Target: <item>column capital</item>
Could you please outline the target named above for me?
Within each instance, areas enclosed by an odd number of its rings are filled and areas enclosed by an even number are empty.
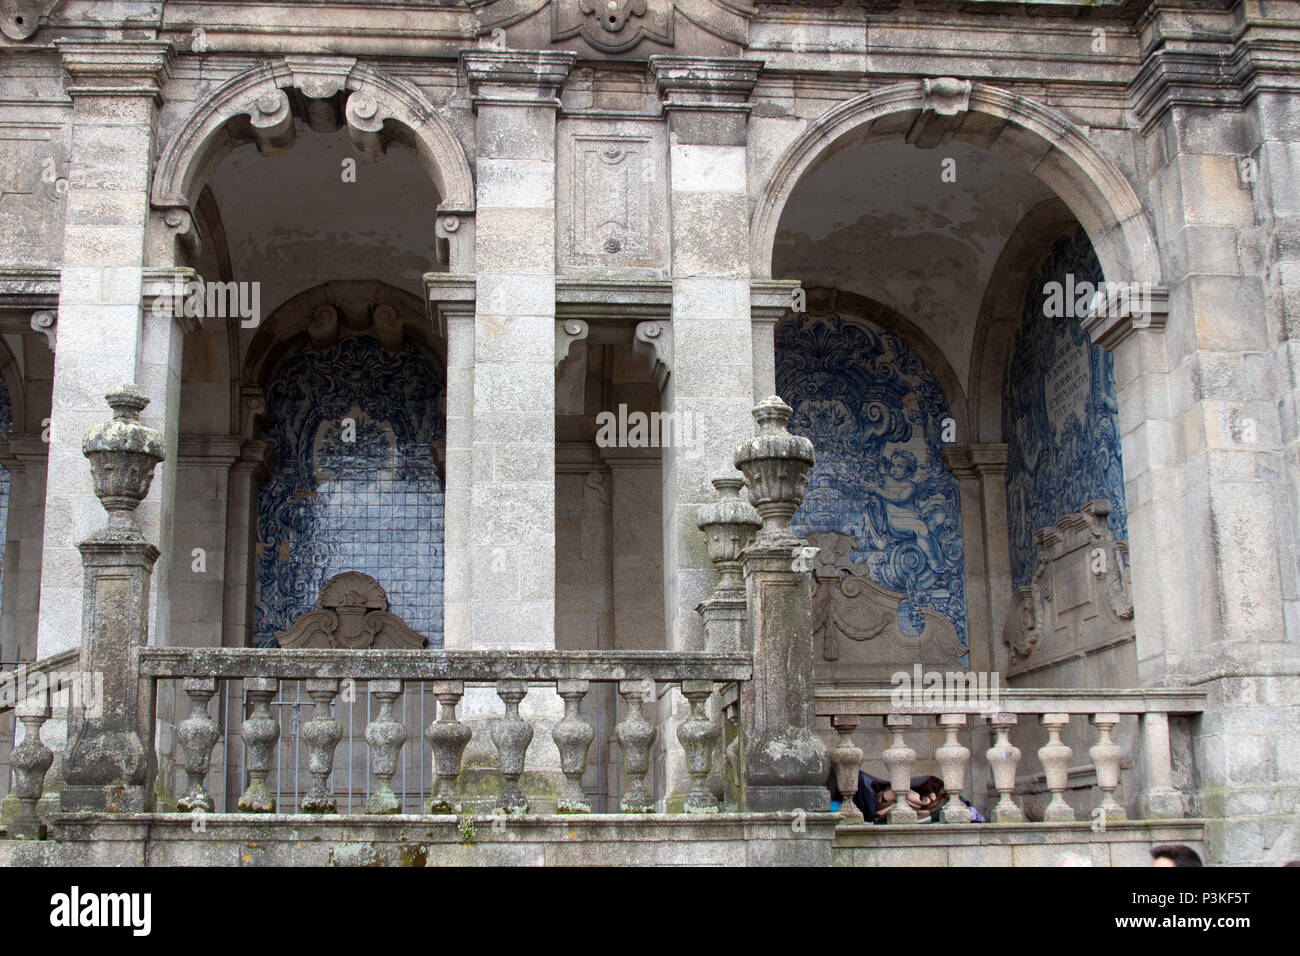
[[[163,82],[168,74],[172,48],[170,42],[155,40],[114,40],[55,40],[55,45],[70,81],[65,91],[75,99],[79,96],[145,96],[157,99]]]
[[[577,58],[575,53],[567,51],[468,49],[460,51],[460,61],[466,75],[473,105],[476,110],[482,105],[541,106],[560,107],[559,94]]]
[[[426,273],[424,279],[429,317],[436,331],[445,340],[448,334],[448,319],[454,317],[472,320],[475,314],[477,298],[477,284],[474,276],[453,275],[445,273]]]
[[[945,464],[950,472],[959,479],[975,479],[1005,474],[1007,461],[1007,445],[1003,443],[971,443],[962,445],[955,445],[942,449]]]
[[[0,436],[0,464],[12,473],[22,472],[28,464],[36,463],[44,465],[48,459],[49,442],[42,440],[39,436],[15,433]]]
[[[775,324],[792,313],[795,293],[801,290],[801,280],[750,280],[750,293],[751,321],[758,323],[762,322]]]
[[[657,55],[649,57],[649,67],[665,110],[739,111],[747,114],[750,108],[748,101],[763,67],[763,61],[668,55]]]

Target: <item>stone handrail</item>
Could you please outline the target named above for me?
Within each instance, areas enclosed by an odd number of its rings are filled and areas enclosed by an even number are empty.
[[[78,669],[80,653],[79,648],[73,648],[34,662],[19,661],[14,663],[14,670],[7,671],[0,669],[0,675],[8,674],[16,675],[10,678],[0,676],[0,681],[11,680],[16,682],[20,679],[19,675],[29,681],[33,678],[44,678],[55,673],[63,674]],[[15,683],[13,696],[7,693],[0,693],[0,714],[13,710],[24,699],[24,688]]]
[[[641,711],[655,685],[677,685],[690,705],[690,713],[677,730],[693,785],[683,804],[687,812],[717,812],[720,798],[709,779],[722,721],[708,715],[705,704],[719,687],[751,679],[752,664],[742,652],[684,654],[662,651],[537,651],[134,648],[143,699],[156,699],[159,680],[179,680],[191,703],[191,714],[176,727],[190,789],[176,804],[185,812],[215,812],[215,802],[205,787],[212,751],[221,733],[208,708],[222,681],[241,679],[252,709],[241,725],[249,781],[238,805],[242,812],[276,812],[276,798],[266,786],[280,731],[268,708],[282,680],[303,680],[315,711],[300,731],[310,750],[310,771],[315,783],[296,808],[301,813],[336,813],[336,801],[328,786],[335,752],[345,731],[331,711],[343,681],[365,682],[379,707],[365,730],[376,785],[364,808],[367,814],[397,814],[402,806],[390,785],[408,732],[392,713],[407,684],[430,684],[440,712],[424,733],[431,749],[437,790],[425,807],[430,814],[461,812],[456,785],[472,730],[455,715],[467,685],[493,685],[506,710],[490,727],[504,781],[498,809],[508,813],[529,812],[528,801],[519,785],[534,727],[518,711],[531,686],[552,686],[564,703],[564,714],[552,728],[564,778],[557,808],[560,812],[591,812],[580,784],[594,730],[579,708],[593,683],[615,683],[627,712],[615,731],[631,786],[620,801],[623,812],[652,813],[654,802],[644,783],[657,730]],[[729,718],[738,726],[739,715],[733,711]]]
[[[1169,727],[1169,716],[1193,716],[1203,712],[1205,692],[1185,689],[999,689],[994,696],[974,694],[967,703],[949,694],[943,702],[925,701],[921,687],[906,692],[900,701],[898,689],[823,687],[815,691],[816,714],[829,719],[840,739],[829,755],[843,799],[841,811],[850,822],[864,822],[853,802],[864,754],[852,741],[852,734],[864,717],[880,717],[893,742],[879,755],[888,769],[892,788],[900,797],[887,814],[890,823],[916,823],[919,815],[900,795],[908,793],[917,755],[905,738],[916,717],[934,716],[946,739],[933,753],[950,799],[940,810],[943,822],[970,823],[970,813],[960,799],[972,753],[957,738],[970,719],[987,718],[995,739],[985,754],[999,799],[992,813],[993,822],[1022,822],[1025,815],[1013,798],[1021,752],[1010,740],[1010,733],[1022,717],[1036,718],[1048,732],[1048,742],[1036,751],[1052,798],[1044,814],[1045,822],[1073,822],[1076,813],[1064,799],[1073,751],[1060,737],[1073,715],[1087,716],[1097,733],[1097,743],[1088,749],[1100,796],[1092,815],[1108,821],[1126,820],[1126,811],[1115,799],[1124,752],[1110,737],[1122,716],[1136,715],[1140,726],[1145,785],[1141,795],[1142,815],[1148,818],[1182,817],[1185,813],[1184,799],[1173,783]]]

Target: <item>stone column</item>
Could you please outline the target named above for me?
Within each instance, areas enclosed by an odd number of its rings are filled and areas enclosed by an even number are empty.
[[[785,430],[792,409],[774,395],[752,409],[759,428],[758,434],[735,448],[735,464],[744,474],[751,502],[762,517],[764,527],[742,557],[748,605],[747,635],[753,658],[753,679],[742,686],[742,716],[744,723],[746,798],[749,810],[829,810],[829,793],[825,786],[829,765],[828,753],[815,728],[811,585],[808,573],[794,570],[793,549],[807,545],[790,531],[790,518],[803,499],[808,473],[814,462],[812,442]]]
[[[224,580],[221,647],[245,647],[253,645],[253,610],[256,582],[258,545],[257,520],[258,490],[269,474],[271,453],[269,443],[259,440],[244,440],[236,460],[231,464],[226,483],[227,491],[225,550],[223,572]]]
[[[102,707],[97,714],[87,708],[69,708],[67,744],[63,764],[66,784],[60,795],[62,810],[139,811],[148,809],[148,773],[154,760],[152,713],[142,712],[133,648],[146,644],[148,599],[151,571],[160,551],[145,540],[132,515],[147,493],[155,467],[164,457],[162,435],[137,421],[149,399],[132,385],[123,385],[106,395],[115,417],[87,434],[83,444],[85,456],[90,459],[94,490],[109,515],[109,522],[79,545],[85,569],[80,653],[82,670],[103,675]]]
[[[38,642],[41,658],[77,645],[82,573],[75,546],[99,524],[100,516],[81,457],[80,443],[83,433],[102,418],[102,396],[118,382],[149,380],[156,393],[147,418],[174,448],[178,408],[174,388],[158,389],[178,356],[171,339],[180,332],[169,319],[159,325],[142,317],[143,272],[149,183],[160,85],[166,76],[170,44],[151,40],[55,41],[68,78],[67,91],[72,99],[71,146],[58,317],[57,365],[53,385]],[[140,510],[140,520],[149,537],[169,551],[169,522],[163,522],[164,500],[173,482],[169,461],[152,496]],[[167,589],[159,587],[151,611],[157,639],[166,625]]]

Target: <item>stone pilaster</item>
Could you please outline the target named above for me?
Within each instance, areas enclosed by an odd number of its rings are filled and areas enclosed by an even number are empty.
[[[1177,11],[1155,15],[1148,30],[1151,40],[1131,90],[1148,147],[1151,191],[1168,312],[1157,295],[1154,310],[1101,318],[1089,324],[1093,339],[1113,350],[1123,448],[1139,678],[1141,684],[1186,684],[1207,690],[1207,708],[1191,735],[1198,782],[1191,812],[1209,817],[1206,842],[1211,862],[1258,863],[1297,855],[1293,810],[1300,791],[1300,763],[1294,743],[1300,724],[1295,688],[1300,684],[1300,620],[1292,613],[1299,590],[1295,555],[1295,438],[1292,371],[1294,252],[1289,230],[1294,207],[1294,158],[1287,155],[1298,117],[1290,68],[1264,51],[1278,25],[1247,8],[1232,23],[1209,21],[1192,37]],[[1236,65],[1241,83],[1211,80],[1204,66],[1231,53],[1244,58]]]
[[[447,345],[444,492],[444,647],[449,649],[474,647],[470,610],[472,595],[472,553],[469,542],[473,473],[475,282],[474,277],[430,274],[426,276],[426,289],[436,326]]]
[[[472,467],[468,543],[473,564],[469,617],[475,647],[554,648],[555,508],[554,336],[555,332],[555,123],[560,91],[575,59],[573,53],[502,50],[466,50],[461,53],[476,111],[476,305],[473,358]]]
[[[37,436],[20,434],[0,435],[0,463],[10,472],[10,488],[3,558],[3,618],[0,622],[0,660],[36,660],[36,629],[40,583],[45,476],[48,445]]]
[[[735,447],[735,464],[744,474],[751,502],[762,517],[763,525],[754,542],[743,552],[742,561],[748,606],[747,639],[753,658],[753,679],[742,686],[742,717],[744,724],[746,799],[749,810],[829,810],[829,793],[824,785],[830,764],[826,749],[815,728],[811,585],[809,573],[794,569],[793,550],[807,544],[790,531],[790,518],[803,499],[807,475],[814,462],[812,443],[785,430],[792,409],[773,395],[752,410],[759,427],[757,436]]]
[[[242,647],[251,646],[253,638],[253,613],[257,566],[257,509],[258,489],[269,474],[271,454],[269,443],[259,440],[244,440],[237,457],[230,467],[226,482],[227,496],[224,567],[223,572],[224,581],[221,646]]]
[[[690,416],[698,440],[692,448],[664,448],[665,599],[670,648],[695,650],[703,646],[702,624],[693,609],[710,594],[713,572],[696,523],[698,506],[714,498],[709,478],[730,469],[729,448],[749,434],[749,410],[753,404],[753,342],[750,311],[747,170],[748,101],[761,68],[760,62],[656,55],[649,63],[668,121],[673,285],[672,320],[674,362],[663,396],[664,411]]]
[[[961,498],[968,623],[969,668],[973,671],[1005,671],[1007,666],[1006,649],[1001,640],[1011,589],[1010,560],[1007,536],[1005,476],[1007,451],[1004,444],[979,443],[951,447],[943,451],[946,465],[959,482]]]
[[[53,386],[38,643],[42,658],[76,645],[82,574],[75,547],[101,520],[79,449],[83,432],[102,418],[102,396],[119,381],[143,381],[155,399],[147,417],[174,452],[178,408],[179,366],[178,329],[170,318],[143,317],[141,305],[150,172],[160,87],[167,75],[170,44],[148,40],[56,41],[68,79],[66,89],[72,99],[71,146],[58,313],[57,363]],[[170,550],[170,504],[175,468],[169,461],[139,514],[143,529],[166,550]],[[169,601],[165,582],[159,582],[150,611],[156,639],[164,639]]]

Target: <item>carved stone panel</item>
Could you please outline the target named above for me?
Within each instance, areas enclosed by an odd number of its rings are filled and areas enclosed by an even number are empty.
[[[314,609],[298,619],[290,629],[277,635],[279,647],[286,648],[382,649],[387,650],[423,648],[427,643],[425,638],[411,630],[401,619],[388,611],[388,598],[382,586],[373,578],[359,572],[350,571],[332,576],[322,589]]]
[[[560,179],[569,201],[560,206],[560,245],[562,266],[571,269],[613,269],[662,270],[666,265],[664,202],[665,165],[659,136],[648,130],[644,133],[597,134],[577,131],[567,139],[559,157]]]
[[[967,651],[950,619],[929,607],[921,610],[925,626],[916,634],[905,633],[899,624],[899,604],[906,596],[890,590],[868,578],[866,566],[852,560],[853,537],[832,532],[814,532],[807,537],[810,544],[819,550],[813,559],[813,628],[814,652],[819,682],[888,682],[891,675],[916,663],[951,666],[954,670]]]
[[[1046,670],[1072,663],[1082,655],[1097,655],[1132,642],[1134,634],[1133,613],[1126,542],[1116,542],[1107,524],[1110,502],[1099,498],[1036,533],[1041,559],[1029,584],[1016,589],[1002,639],[1011,651],[1009,675],[1038,675],[1032,683],[1049,680]]]

